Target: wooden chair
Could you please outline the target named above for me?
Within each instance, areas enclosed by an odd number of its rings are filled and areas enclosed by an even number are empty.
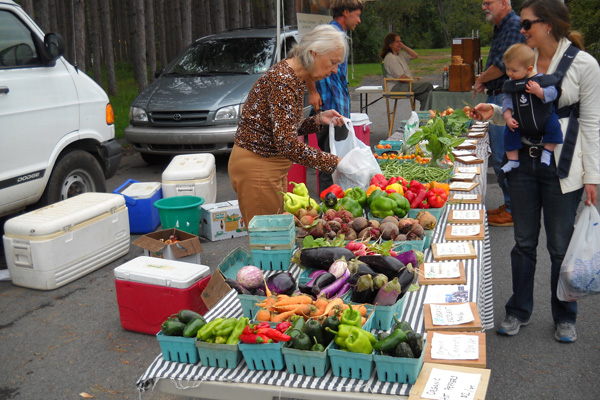
[[[388,77],[383,62],[381,63],[384,82],[382,96],[385,98],[386,102],[388,123],[389,129],[388,137],[392,135],[397,105],[398,100],[406,99],[410,100],[412,111],[415,111],[415,98],[414,93],[412,90],[412,85],[414,81],[420,79],[420,77],[415,77],[411,79],[407,78],[392,78]],[[392,90],[395,84],[400,82],[409,83],[409,90],[400,92]],[[394,100],[393,111],[390,112],[390,100]]]

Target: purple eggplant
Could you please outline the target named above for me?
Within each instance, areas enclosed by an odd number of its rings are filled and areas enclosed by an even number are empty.
[[[328,272],[327,272],[323,274],[322,274],[317,277],[313,283],[311,290],[312,294],[316,296],[320,293],[322,289],[331,284],[337,279],[334,275]]]
[[[231,288],[236,290],[239,294],[243,294],[250,295],[252,294],[249,290],[240,285],[236,280],[230,278],[226,278],[225,281]]]
[[[328,246],[326,247],[321,247],[305,248],[298,251],[299,255],[300,256],[294,255],[294,261],[298,261],[304,267],[328,270],[331,265],[337,260],[343,257],[348,261],[355,258],[354,253],[351,251],[343,247],[333,246]]]
[[[332,299],[343,296],[344,295],[351,289],[351,286],[347,281],[334,296],[329,299]]]
[[[377,273],[382,273],[386,275],[391,280],[398,276],[401,271],[405,266],[401,261],[396,258],[392,256],[382,255],[367,255],[358,257],[358,260],[364,262]]]
[[[401,287],[401,295],[405,294],[412,284],[412,283],[416,281],[417,277],[417,270],[410,265],[407,265],[400,271],[397,277],[399,283]]]
[[[362,275],[367,274],[376,275],[376,273],[373,269],[369,267],[369,265],[364,262],[359,261],[358,259],[354,259],[348,263],[348,268],[350,271],[351,275],[358,274],[358,275]]]
[[[330,298],[334,296],[344,285],[347,281],[350,275],[349,271],[346,269],[342,276],[336,279],[334,282],[327,286],[322,288],[320,292],[318,293],[317,297],[325,296],[326,298]]]
[[[418,267],[418,263],[417,256],[414,250],[409,250],[407,251],[394,256],[399,260],[405,265],[411,264],[414,268]]]
[[[374,300],[374,305],[389,306],[394,305],[401,294],[402,287],[399,282],[397,277],[392,280],[388,282],[378,290]]]
[[[353,289],[351,297],[351,301],[357,303],[367,303],[372,304],[376,294],[376,292],[373,288],[373,282],[371,274],[361,275],[356,285]]]
[[[295,290],[297,285],[295,280],[289,272],[285,271],[281,271],[274,274],[270,276],[266,279],[266,283],[269,290],[274,293],[280,294],[291,295]]]

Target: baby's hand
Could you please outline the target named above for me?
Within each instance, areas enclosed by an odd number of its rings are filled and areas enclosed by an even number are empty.
[[[515,131],[513,130],[519,127],[519,126],[518,122],[513,118],[512,117],[506,120],[507,125],[511,131]]]
[[[544,99],[544,95],[543,90],[538,83],[532,80],[530,80],[526,85],[526,92],[529,93],[533,94],[537,97],[543,100]]]

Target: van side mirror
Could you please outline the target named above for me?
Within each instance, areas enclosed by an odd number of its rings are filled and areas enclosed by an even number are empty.
[[[65,43],[63,38],[60,34],[56,33],[47,33],[44,38],[44,59],[48,65],[63,55],[65,50]]]

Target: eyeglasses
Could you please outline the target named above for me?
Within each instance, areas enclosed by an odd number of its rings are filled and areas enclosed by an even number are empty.
[[[486,1],[482,3],[482,8],[489,8],[490,5],[496,2],[497,1]]]
[[[523,30],[528,31],[531,29],[532,25],[536,23],[543,22],[543,19],[539,18],[538,19],[532,20],[530,20],[526,19],[522,21],[520,25]]]

